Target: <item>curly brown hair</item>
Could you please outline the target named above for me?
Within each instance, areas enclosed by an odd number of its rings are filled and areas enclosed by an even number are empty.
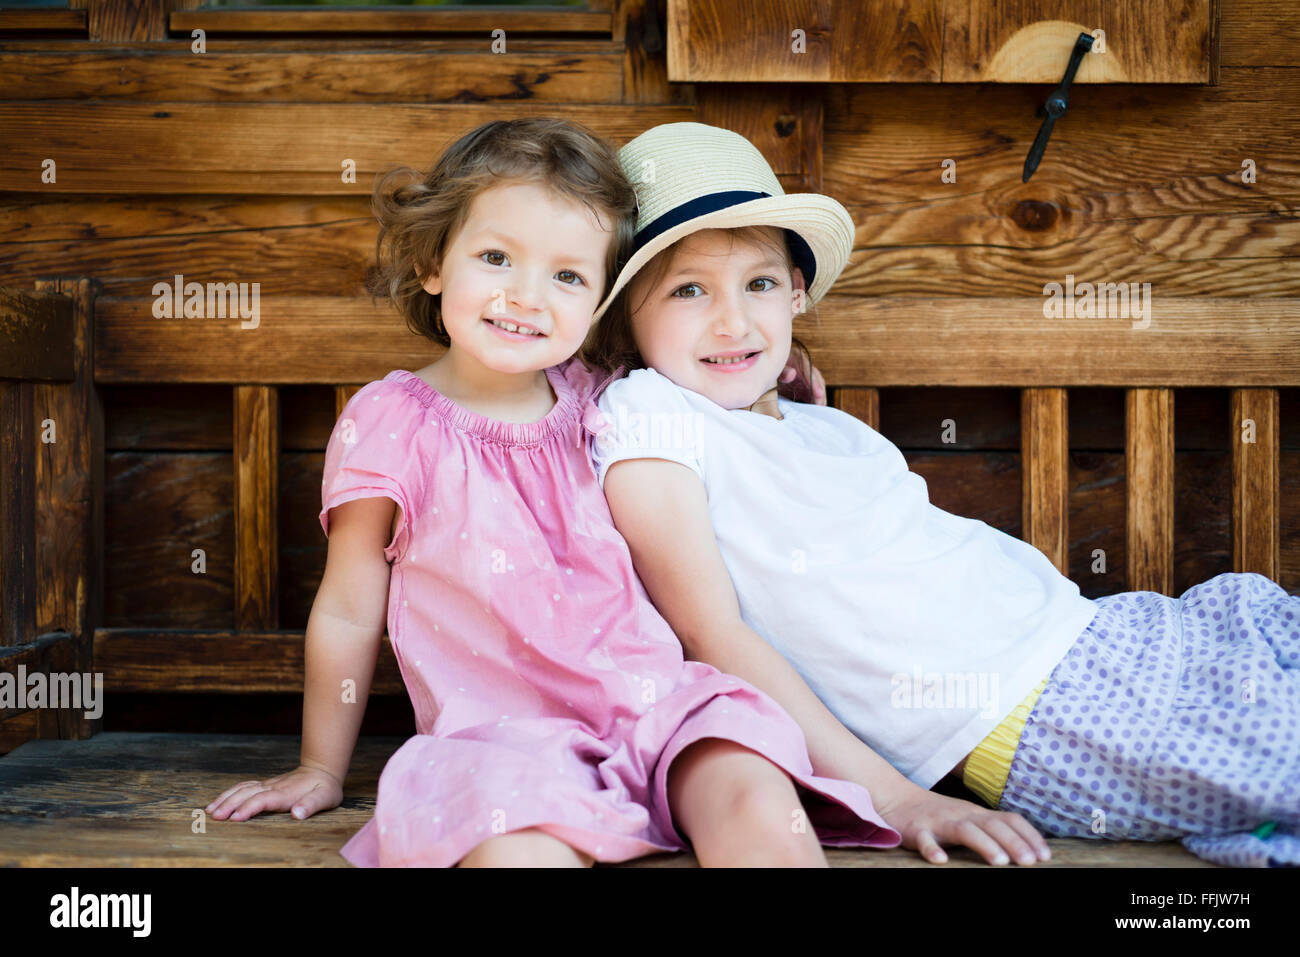
[[[534,117],[489,122],[458,138],[426,174],[407,166],[392,167],[377,175],[371,206],[380,226],[376,244],[376,265],[368,274],[365,285],[372,297],[389,297],[412,331],[446,347],[451,344],[441,314],[441,296],[428,293],[422,285],[432,269],[439,268],[445,251],[465,222],[473,199],[488,188],[508,182],[535,182],[610,218],[615,226],[606,259],[602,299],[608,294],[632,240],[636,208],[635,193],[619,163],[615,149],[581,124],[557,118]]]
[[[633,306],[630,301],[632,287],[651,289],[657,285],[672,264],[681,239],[658,253],[644,265],[634,278],[624,286],[597,323],[590,330],[580,355],[587,364],[612,373],[621,367],[628,371],[645,368],[645,362],[636,346],[632,331],[631,316],[643,305],[644,299]],[[799,352],[806,367],[791,383],[778,383],[778,394],[793,401],[809,403],[814,400],[810,378],[813,364],[809,349],[796,337],[792,336],[792,349]],[[793,269],[793,258],[788,231],[781,230],[785,241],[777,247],[760,227],[749,226],[727,229],[732,246],[737,241],[754,243],[772,250],[784,258],[788,271]]]

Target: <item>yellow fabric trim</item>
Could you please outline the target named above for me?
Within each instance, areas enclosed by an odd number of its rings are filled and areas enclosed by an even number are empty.
[[[980,742],[967,758],[963,773],[962,783],[992,808],[997,808],[1024,725],[1034,705],[1049,680],[1045,677],[1010,713],[1003,721]]]

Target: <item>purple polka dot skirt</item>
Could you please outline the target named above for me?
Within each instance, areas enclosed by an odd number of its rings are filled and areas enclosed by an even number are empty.
[[[1025,724],[998,809],[1018,812],[1048,836],[1154,841],[1177,839],[1203,858],[1240,866],[1300,865],[1300,602],[1262,574],[1226,572],[1191,588],[1175,599],[1146,590],[1097,598],[1100,610],[1051,675]],[[1268,822],[1277,822],[1271,832],[1252,833]]]

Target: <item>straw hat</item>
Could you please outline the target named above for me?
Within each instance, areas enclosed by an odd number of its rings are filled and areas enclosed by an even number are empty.
[[[813,193],[786,194],[760,151],[745,137],[733,131],[692,122],[657,125],[626,144],[619,152],[620,163],[636,190],[638,207],[633,253],[593,317],[598,320],[625,285],[656,254],[684,236],[703,229],[761,225],[783,228],[790,232],[794,264],[802,270],[810,301],[819,301],[846,265],[854,243],[854,223],[845,208],[831,197]]]

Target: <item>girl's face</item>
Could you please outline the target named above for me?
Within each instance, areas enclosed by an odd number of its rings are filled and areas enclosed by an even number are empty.
[[[445,250],[440,269],[428,276],[422,285],[431,294],[441,294],[442,319],[454,349],[484,367],[502,373],[522,373],[546,368],[572,357],[582,345],[604,287],[604,263],[613,232],[608,221],[582,205],[535,183],[510,183],[491,187],[474,197],[463,226]]]
[[[776,384],[790,354],[793,317],[800,307],[795,292],[804,288],[803,274],[770,248],[735,237],[734,245],[728,230],[709,229],[691,234],[671,248],[672,261],[657,281],[647,268],[636,274],[628,291],[633,339],[645,363],[680,386],[705,396],[726,409],[746,408]],[[783,233],[774,227],[763,227],[773,246],[783,248]]]

